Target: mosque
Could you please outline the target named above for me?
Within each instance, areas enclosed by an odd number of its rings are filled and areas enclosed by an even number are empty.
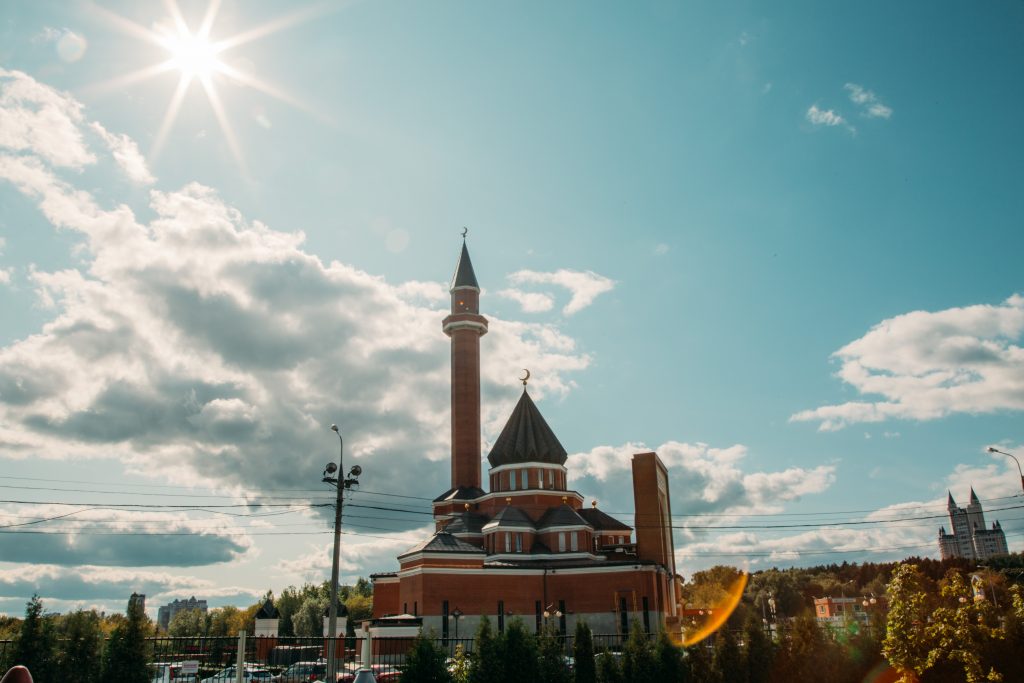
[[[373,575],[375,624],[392,623],[432,629],[442,637],[473,635],[483,614],[501,631],[513,616],[538,631],[546,625],[571,634],[577,619],[585,620],[596,634],[627,633],[637,620],[649,633],[678,620],[678,580],[675,568],[668,474],[665,466],[653,451],[632,456],[635,529],[599,509],[595,500],[587,506],[581,494],[568,488],[567,452],[528,393],[525,380],[523,393],[488,455],[487,490],[482,489],[480,369],[481,338],[488,332],[488,320],[479,313],[480,290],[465,241],[451,284],[451,313],[443,321],[443,332],[451,338],[451,487],[432,500],[435,534],[398,556],[398,571]]]

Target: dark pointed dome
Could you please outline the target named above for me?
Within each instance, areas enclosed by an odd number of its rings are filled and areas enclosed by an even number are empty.
[[[479,290],[479,286],[475,275],[466,244],[467,243],[463,242],[461,253],[452,282],[450,289],[454,290],[461,287],[470,287]]]
[[[504,465],[531,462],[539,462],[562,465],[566,462],[567,453],[525,390],[501,433],[495,442],[488,456],[491,467]]]

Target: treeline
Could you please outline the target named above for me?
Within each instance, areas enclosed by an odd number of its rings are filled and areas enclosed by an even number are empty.
[[[62,615],[44,615],[42,601],[34,595],[27,605],[25,618],[19,621],[12,648],[7,648],[0,670],[19,664],[27,666],[36,681],[61,681],[65,683],[98,683],[102,681],[117,681],[125,683],[149,683],[151,678],[145,655],[145,639],[152,631],[152,625],[139,604],[131,601],[126,614],[109,619],[91,610],[81,610]]]
[[[200,610],[183,610],[175,614],[168,625],[167,634],[176,637],[201,636],[236,636],[242,628],[250,634],[254,632],[256,614],[268,599],[273,603],[279,614],[278,636],[318,637],[323,635],[322,617],[329,604],[330,582],[324,582],[319,584],[306,584],[299,588],[290,585],[276,597],[270,590],[256,603],[244,609],[228,606],[209,610],[205,613]],[[353,586],[339,586],[338,602],[345,607],[339,613],[347,612],[349,619],[349,628],[355,622],[370,618],[372,614],[372,583],[361,576]]]
[[[595,651],[592,635],[584,621],[578,622],[574,638],[565,640],[549,629],[534,637],[517,618],[511,620],[503,634],[495,634],[486,618],[482,620],[471,655],[463,652],[460,645],[451,661],[432,633],[417,638],[402,671],[401,683],[517,683],[524,680],[542,683],[786,683],[797,681],[821,681],[825,683],[858,683],[880,662],[879,642],[869,633],[838,641],[817,626],[813,618],[804,615],[780,633],[776,641],[768,636],[759,620],[750,620],[740,632],[724,629],[702,642],[686,648],[672,642],[664,631],[655,636],[645,634],[636,623],[621,652]]]

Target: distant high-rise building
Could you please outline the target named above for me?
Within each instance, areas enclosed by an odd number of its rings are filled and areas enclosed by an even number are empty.
[[[193,596],[186,600],[175,600],[164,606],[158,608],[157,624],[160,629],[166,632],[172,619],[178,612],[197,609],[206,614],[208,608],[206,600],[198,600]]]
[[[965,508],[958,507],[951,494],[948,494],[947,506],[952,532],[947,534],[944,527],[940,527],[938,538],[941,559],[962,558],[974,560],[984,560],[994,556],[1008,554],[1008,548],[1004,533],[999,522],[995,521],[990,528],[986,528],[983,510],[980,501],[971,487],[969,505]]]
[[[129,607],[135,604],[139,604],[143,613],[145,613],[145,602],[146,598],[145,594],[139,594],[133,592],[129,599]]]

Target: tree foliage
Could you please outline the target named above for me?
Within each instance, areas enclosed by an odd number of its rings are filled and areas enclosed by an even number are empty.
[[[43,614],[43,604],[38,595],[33,595],[27,604],[24,620],[14,646],[13,664],[19,664],[27,667],[38,681],[47,681],[56,678],[57,668],[56,639],[53,626],[53,618]]]
[[[574,661],[574,683],[596,683],[596,665],[594,653],[592,633],[590,628],[584,620],[580,619],[576,622],[573,653]]]
[[[414,641],[404,663],[400,668],[402,683],[443,683],[451,681],[452,677],[447,668],[445,651],[438,645],[433,633],[424,634],[421,632]]]
[[[102,661],[103,635],[100,616],[94,611],[79,610],[65,615],[60,621],[61,646],[57,654],[57,662],[61,683],[99,683]]]
[[[151,677],[148,669],[145,647],[145,639],[149,626],[149,621],[138,602],[129,602],[126,619],[114,629],[110,636],[104,658],[103,679],[120,683],[150,683]]]

